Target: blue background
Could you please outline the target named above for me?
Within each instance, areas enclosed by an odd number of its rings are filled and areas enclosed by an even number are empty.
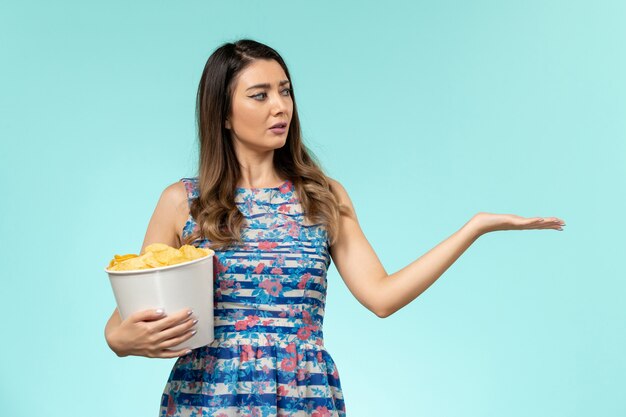
[[[196,171],[194,104],[196,90],[206,58],[222,43],[249,37],[276,48],[291,71],[305,139],[329,175],[343,183],[353,201],[363,229],[389,273],[400,270],[452,234],[478,211],[563,218],[566,230],[502,231],[483,236],[418,299],[388,318],[380,320],[355,300],[333,267],[330,273],[324,333],[327,348],[337,363],[349,416],[609,416],[626,415],[624,392],[626,368],[624,234],[626,159],[626,3],[619,1],[494,1],[382,2],[350,1],[281,2],[39,1],[3,2],[0,6],[0,72],[1,298],[0,399],[3,416],[157,416],[161,393],[175,359],[119,358],[106,346],[103,329],[116,304],[104,268],[114,253],[139,252],[150,216],[164,187]]]

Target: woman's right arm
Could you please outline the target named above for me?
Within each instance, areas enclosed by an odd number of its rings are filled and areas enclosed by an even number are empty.
[[[153,309],[141,311],[131,315],[124,320],[121,319],[118,309],[116,308],[107,323],[105,329],[105,338],[110,348],[120,357],[132,355],[156,358],[171,358],[187,354],[187,349],[171,352],[170,348],[192,337],[196,318],[186,309],[168,315]],[[188,215],[187,196],[183,183],[177,182],[167,187],[162,193],[149,223],[140,253],[144,253],[145,248],[152,243],[164,243],[173,247],[179,247],[180,241],[177,230],[182,219],[186,219]]]

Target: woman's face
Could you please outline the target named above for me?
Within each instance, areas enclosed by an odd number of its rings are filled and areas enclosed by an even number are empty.
[[[236,149],[243,147],[260,152],[267,152],[284,146],[289,129],[293,108],[293,103],[290,90],[291,86],[283,69],[275,60],[257,59],[239,73],[239,77],[235,81],[235,87],[232,99],[231,113],[226,122],[226,128],[230,130],[232,139]],[[270,130],[272,126],[280,122],[287,123],[282,132]]]

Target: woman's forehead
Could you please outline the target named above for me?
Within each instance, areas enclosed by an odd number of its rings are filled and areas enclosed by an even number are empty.
[[[280,64],[274,60],[256,60],[242,70],[238,78],[238,89],[248,89],[252,87],[264,84],[268,84],[272,87],[281,85],[288,81],[286,74]]]

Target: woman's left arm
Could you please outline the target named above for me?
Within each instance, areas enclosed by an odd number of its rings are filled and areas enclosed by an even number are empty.
[[[341,216],[338,238],[329,251],[339,273],[353,295],[367,308],[381,318],[388,317],[414,300],[439,278],[466,250],[479,237],[486,233],[498,230],[544,229],[560,229],[564,224],[562,220],[556,217],[544,218],[540,217],[528,218],[510,214],[477,213],[456,232],[406,267],[392,274],[387,274],[382,264],[360,228],[353,205],[345,189],[335,180],[330,179],[331,189],[341,203],[348,208],[348,213]]]

